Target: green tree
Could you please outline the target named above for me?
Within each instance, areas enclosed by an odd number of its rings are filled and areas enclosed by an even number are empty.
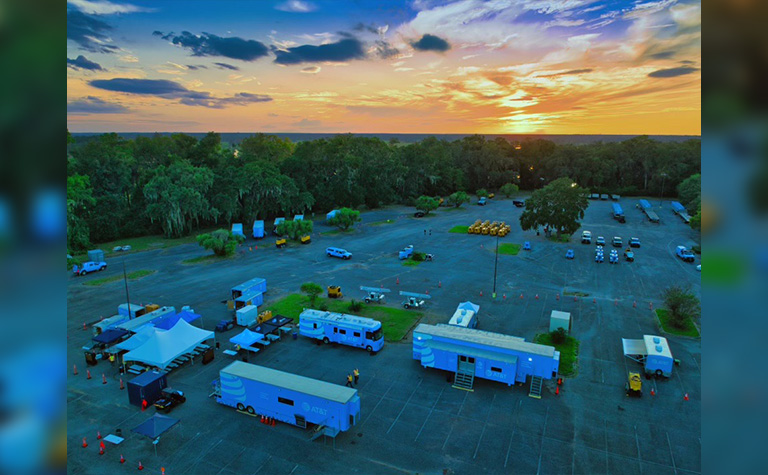
[[[535,229],[541,226],[547,226],[555,228],[558,238],[562,232],[571,235],[581,226],[578,220],[583,218],[584,212],[588,205],[586,191],[578,186],[570,178],[561,178],[554,181],[543,188],[535,191],[526,202],[526,206],[520,218],[521,226],[523,230]]]
[[[507,183],[501,187],[499,191],[508,198],[515,195],[519,192],[519,187],[515,184],[511,183]]]
[[[323,292],[322,286],[312,282],[308,282],[301,285],[300,289],[303,293],[307,294],[310,299],[311,304],[314,306],[317,296]]]
[[[206,233],[197,235],[196,239],[199,245],[204,248],[213,251],[216,256],[228,256],[234,253],[238,244],[243,242],[245,238],[240,235],[235,235],[230,231],[226,229],[219,229],[210,233]]]
[[[144,195],[149,203],[147,212],[153,221],[159,221],[166,237],[180,237],[190,232],[193,223],[199,224],[201,219],[218,217],[218,211],[209,204],[206,194],[213,184],[213,173],[209,168],[195,167],[185,161],[174,163],[168,167],[160,166],[155,175],[144,187]]]
[[[310,220],[300,220],[298,221],[284,221],[278,225],[276,231],[278,235],[287,236],[293,240],[297,240],[302,236],[309,234],[313,231],[313,222]]]
[[[89,228],[86,219],[90,209],[96,202],[92,195],[92,189],[90,185],[90,180],[88,176],[75,174],[67,178],[67,246],[69,250],[78,251],[87,249],[90,243],[90,237]]]
[[[328,220],[328,224],[339,228],[343,230],[347,230],[356,222],[361,220],[359,211],[348,208],[341,208],[332,218]]]
[[[695,215],[691,217],[690,221],[689,225],[690,223],[691,228],[697,231],[701,231],[701,204],[699,203],[698,209]]]
[[[455,208],[459,208],[462,204],[470,202],[469,196],[466,192],[462,191],[458,191],[451,194],[448,198],[448,204],[455,207]]]
[[[478,189],[476,192],[476,194],[479,198],[482,197],[487,197],[489,194],[487,190],[483,188],[482,189]]]
[[[689,211],[694,212],[700,202],[701,192],[701,174],[697,173],[682,181],[677,187],[678,196],[681,202]]]
[[[685,328],[688,321],[699,317],[701,313],[701,304],[699,299],[693,294],[689,288],[677,285],[673,285],[663,292],[663,298],[669,315],[670,323],[677,328]]]
[[[415,204],[416,210],[424,211],[427,215],[432,211],[437,209],[439,205],[439,201],[433,197],[422,195],[416,200]]]

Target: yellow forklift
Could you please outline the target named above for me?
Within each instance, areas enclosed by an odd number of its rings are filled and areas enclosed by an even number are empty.
[[[629,372],[628,376],[628,380],[626,384],[626,392],[627,396],[642,397],[642,380],[639,372]]]

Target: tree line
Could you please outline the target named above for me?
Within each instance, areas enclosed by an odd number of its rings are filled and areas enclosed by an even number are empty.
[[[460,190],[473,194],[480,190],[498,191],[508,182],[524,190],[538,189],[564,176],[593,192],[660,196],[674,196],[679,183],[700,171],[700,140],[657,142],[643,135],[623,142],[580,145],[559,145],[539,138],[514,144],[503,138],[488,139],[477,135],[450,142],[432,137],[409,144],[347,134],[297,143],[276,136],[257,134],[236,145],[222,143],[220,135],[212,132],[200,139],[184,134],[141,136],[130,140],[113,133],[76,140],[67,132],[68,249],[79,252],[94,243],[151,234],[179,237],[204,227],[243,223],[246,230],[254,220],[304,213],[325,212],[335,208],[374,208],[389,204],[413,204],[420,195],[446,197]]]

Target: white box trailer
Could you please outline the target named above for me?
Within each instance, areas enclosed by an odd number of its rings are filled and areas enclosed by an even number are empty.
[[[647,376],[655,375],[657,377],[671,377],[673,366],[675,362],[670,349],[666,338],[653,335],[644,335],[642,340],[622,339],[623,349],[625,356],[643,365]]]
[[[248,327],[256,323],[258,319],[258,307],[254,305],[248,305],[242,308],[241,308],[236,311],[236,323],[241,326]]]

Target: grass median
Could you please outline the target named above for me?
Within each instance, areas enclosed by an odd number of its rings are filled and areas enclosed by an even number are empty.
[[[352,314],[377,320],[382,323],[382,331],[386,342],[399,342],[417,322],[425,315],[421,312],[392,307],[384,306],[380,304],[364,304],[360,311],[353,312],[349,310],[350,299],[330,299],[323,297],[319,297],[315,300],[315,304],[311,306],[309,297],[299,294],[291,294],[268,306],[268,310],[272,310],[273,314],[278,314],[294,318],[297,324],[301,312],[306,308],[313,308],[318,309],[324,306],[331,312]]]
[[[120,274],[98,279],[91,280],[84,282],[84,285],[93,286],[99,286],[123,280],[123,276],[124,275]],[[131,272],[126,275],[128,280],[137,280],[147,276],[155,273],[155,270],[139,270]]]
[[[534,339],[534,343],[551,346],[554,346],[560,354],[559,374],[563,376],[575,376],[577,373],[577,368],[579,348],[580,344],[578,340],[568,334],[564,343],[558,344],[553,344],[551,334],[547,333],[542,334],[537,334]]]
[[[452,233],[467,234],[469,226],[466,226],[459,225],[452,227],[449,231],[449,233]]]
[[[700,337],[700,333],[690,318],[686,319],[682,327],[677,326],[672,324],[669,314],[667,309],[662,308],[655,311],[662,329],[664,332],[675,335],[691,337],[697,338]]]

